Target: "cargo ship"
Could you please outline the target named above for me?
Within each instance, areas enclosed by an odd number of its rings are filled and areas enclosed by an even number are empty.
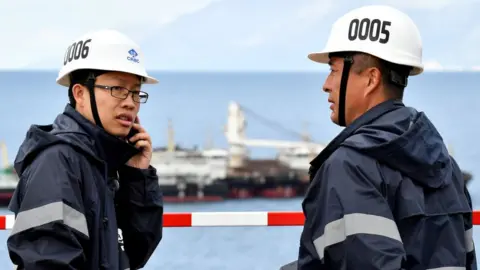
[[[246,121],[244,113],[245,108],[235,102],[231,102],[228,108],[228,117],[225,129],[225,136],[228,144],[228,148],[220,148],[206,147],[201,150],[193,148],[183,148],[175,143],[172,121],[168,123],[168,139],[167,146],[153,149],[152,163],[157,169],[160,184],[164,193],[164,198],[168,202],[217,201],[227,199],[244,199],[257,197],[270,198],[289,198],[303,195],[308,185],[308,175],[309,161],[324,148],[324,145],[311,142],[308,135],[298,134],[303,139],[298,141],[284,141],[246,138],[245,133]],[[250,159],[248,152],[249,147],[266,147],[278,149],[277,156],[271,159]]]

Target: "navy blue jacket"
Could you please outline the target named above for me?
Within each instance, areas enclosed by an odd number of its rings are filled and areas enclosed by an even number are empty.
[[[68,104],[64,112],[57,117],[52,125],[32,125],[16,157],[14,167],[21,178],[8,208],[16,214],[16,221],[7,242],[9,254],[13,263],[26,270],[55,269],[107,269],[112,270],[137,269],[144,266],[162,239],[163,201],[155,168],[151,167],[145,170],[129,167],[124,164],[139,151],[129,144],[109,134],[86,119]]]
[[[387,101],[377,106],[359,118],[341,132],[311,163],[311,183],[302,205],[306,219],[301,238],[298,262],[298,270],[346,269],[375,270],[477,269],[472,236],[472,214],[471,201],[460,170],[454,159],[449,154],[441,136],[425,114],[404,106],[401,102]]]

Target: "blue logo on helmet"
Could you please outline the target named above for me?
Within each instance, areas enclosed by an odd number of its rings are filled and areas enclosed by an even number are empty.
[[[139,55],[138,54],[134,49],[132,49],[128,51],[129,57],[128,55],[127,60],[137,63],[141,62],[138,60],[140,59],[135,58]]]

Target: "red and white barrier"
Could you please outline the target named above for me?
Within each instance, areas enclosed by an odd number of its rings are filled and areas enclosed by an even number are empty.
[[[304,216],[302,212],[259,212],[253,211],[251,212],[204,212],[182,213],[165,213],[164,220],[164,227],[194,227],[217,226],[298,226],[304,224]]]
[[[298,211],[288,212],[249,211],[247,212],[203,212],[181,213],[174,213],[170,212],[164,214],[164,227],[205,227],[246,226],[302,226],[304,223],[304,217],[303,212]],[[0,217],[0,230],[7,230],[12,229],[15,221],[14,215],[4,215]],[[480,225],[480,211],[473,211],[473,225]]]

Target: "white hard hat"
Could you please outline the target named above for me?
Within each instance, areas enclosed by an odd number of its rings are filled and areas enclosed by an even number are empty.
[[[422,43],[419,31],[412,19],[407,15],[396,9],[388,6],[378,5],[371,5],[355,9],[340,17],[333,25],[326,45],[323,51],[309,54],[308,58],[316,62],[323,63],[329,63],[329,53],[353,51],[366,53],[396,64],[409,66],[413,68],[409,75],[416,75],[423,72],[422,55]]]
[[[144,66],[144,58],[143,53],[138,45],[127,36],[115,30],[106,29],[88,33],[77,39],[68,46],[64,55],[64,59],[63,66],[60,71],[56,80],[58,84],[68,87],[70,84],[69,74],[75,70],[84,69],[91,69],[109,71],[116,71],[134,74],[144,78],[143,83],[150,84],[158,83],[158,79],[148,76]]]

